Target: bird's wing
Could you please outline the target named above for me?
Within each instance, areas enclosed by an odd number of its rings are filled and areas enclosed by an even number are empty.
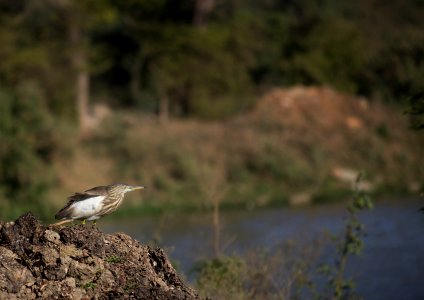
[[[86,200],[95,197],[102,196],[106,196],[107,192],[106,187],[104,186],[100,186],[88,190],[82,193],[76,193],[68,198],[68,202],[67,203],[55,216],[56,219],[61,219],[67,216],[69,212],[72,205],[78,202]]]
[[[100,186],[87,190],[82,193],[76,193],[68,198],[68,201],[64,208],[64,209],[77,202],[83,201],[93,197],[102,196],[106,196],[107,194],[107,190],[105,186]]]
[[[107,195],[107,187],[105,186],[100,186],[84,191],[83,195],[84,194],[87,194],[97,196],[103,196]]]

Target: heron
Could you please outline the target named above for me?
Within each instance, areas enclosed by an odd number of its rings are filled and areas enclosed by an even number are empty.
[[[105,186],[100,186],[89,189],[81,193],[76,193],[68,198],[67,204],[55,215],[55,219],[62,220],[52,225],[60,225],[77,220],[81,220],[83,225],[88,221],[93,221],[93,225],[100,218],[115,211],[121,204],[126,193],[135,190],[144,189],[144,186],[136,186],[119,183]]]

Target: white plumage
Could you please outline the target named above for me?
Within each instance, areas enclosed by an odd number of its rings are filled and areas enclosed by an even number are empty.
[[[73,203],[70,207],[73,211],[74,215],[72,217],[73,220],[85,219],[89,221],[91,221],[99,219],[98,213],[100,212],[102,207],[102,203],[105,198],[105,196],[95,196],[97,197],[93,197],[77,202]]]

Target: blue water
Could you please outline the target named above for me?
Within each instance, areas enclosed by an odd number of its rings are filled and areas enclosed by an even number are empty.
[[[361,256],[350,259],[348,263],[348,274],[354,276],[357,284],[357,292],[366,299],[407,300],[424,299],[424,215],[417,210],[424,205],[424,201],[405,200],[403,201],[378,202],[372,211],[361,213],[360,220],[366,227],[365,245]],[[242,253],[248,249],[260,247],[271,249],[290,239],[306,243],[312,242],[314,238],[322,236],[324,232],[339,233],[344,229],[345,204],[315,206],[272,209],[256,211],[230,212],[221,213],[222,242],[226,253]],[[122,231],[142,242],[158,245],[166,249],[170,258],[178,264],[181,271],[188,275],[196,260],[210,257],[212,253],[212,215],[206,213],[198,214],[165,215],[160,217],[145,217],[126,220],[103,221],[101,228],[107,232]]]

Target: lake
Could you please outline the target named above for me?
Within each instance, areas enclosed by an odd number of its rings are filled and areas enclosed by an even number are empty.
[[[357,292],[366,299],[414,299],[424,299],[424,214],[417,210],[424,205],[424,200],[404,200],[402,201],[385,201],[377,202],[374,209],[360,214],[360,220],[366,227],[365,246],[361,255],[348,260],[348,274],[354,276],[357,284]],[[241,253],[250,248],[261,247],[269,248],[276,247],[286,240],[291,239],[307,243],[326,231],[337,234],[343,230],[346,213],[345,204],[325,204],[317,206],[291,207],[248,211],[222,212],[221,217],[224,244],[228,242],[225,253]],[[147,216],[125,220],[102,221],[101,228],[107,232],[125,232],[143,243],[154,243],[166,249],[171,259],[179,264],[179,269],[191,280],[190,270],[197,259],[210,257],[212,250],[212,216],[206,212],[196,214],[176,214],[151,217]]]

